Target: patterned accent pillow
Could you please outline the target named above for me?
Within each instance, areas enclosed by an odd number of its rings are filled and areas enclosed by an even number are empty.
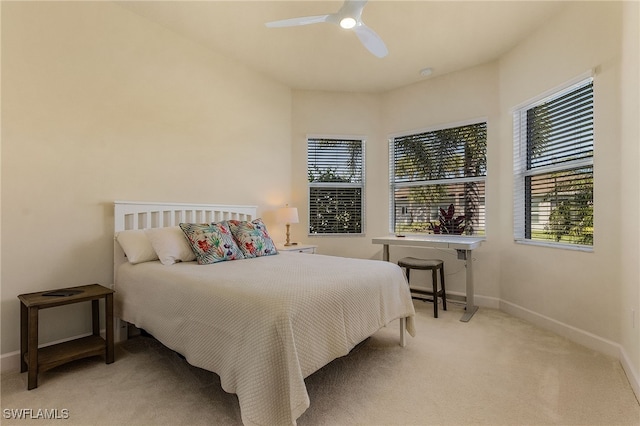
[[[261,219],[257,219],[250,222],[248,221],[228,220],[229,227],[237,243],[245,258],[251,258],[278,254],[276,247],[269,234],[265,225]]]
[[[179,225],[187,238],[196,257],[198,264],[210,264],[222,261],[242,259],[245,258],[237,245],[228,226],[224,221],[219,223],[205,224],[181,223]]]

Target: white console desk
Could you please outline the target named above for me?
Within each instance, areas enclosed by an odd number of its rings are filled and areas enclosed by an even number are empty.
[[[465,260],[466,274],[466,301],[465,312],[460,320],[467,323],[478,309],[474,302],[473,261],[472,250],[479,247],[485,238],[477,237],[453,236],[438,235],[408,236],[401,237],[392,235],[391,236],[372,238],[373,244],[383,244],[383,260],[389,261],[389,245],[429,248],[436,248],[457,250],[458,255],[458,259]]]

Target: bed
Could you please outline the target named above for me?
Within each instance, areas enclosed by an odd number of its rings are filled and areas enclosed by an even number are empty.
[[[382,261],[345,258],[315,254],[281,253],[264,255],[203,265],[184,249],[185,234],[180,242],[179,224],[226,223],[261,223],[253,206],[204,205],[166,203],[115,202],[115,241],[114,246],[115,314],[120,324],[132,324],[147,331],[166,346],[184,356],[190,364],[219,374],[224,391],[237,394],[243,423],[247,425],[265,425],[296,424],[296,420],[310,405],[304,379],[331,361],[346,354],[359,343],[393,321],[400,320],[399,342],[405,346],[405,331],[414,336],[414,309],[404,275],[397,265]]]

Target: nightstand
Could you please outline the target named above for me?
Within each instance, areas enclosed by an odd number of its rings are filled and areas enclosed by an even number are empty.
[[[21,331],[21,348],[20,352],[21,372],[28,371],[28,391],[37,387],[37,374],[70,361],[97,355],[104,355],[106,364],[114,363],[113,290],[97,284],[82,286],[18,295],[21,305],[20,327]],[[92,301],[92,335],[38,349],[38,320],[39,310],[86,301]],[[105,317],[106,339],[100,337],[99,322],[99,302],[101,298],[105,298]]]
[[[316,250],[318,246],[317,245],[295,244],[297,245],[284,246],[284,244],[278,244],[276,247],[278,251],[287,252],[304,253],[311,254],[315,254]]]

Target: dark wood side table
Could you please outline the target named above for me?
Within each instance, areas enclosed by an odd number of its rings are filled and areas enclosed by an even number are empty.
[[[104,355],[106,364],[114,363],[113,295],[114,291],[98,284],[82,286],[24,294],[18,296],[21,302],[21,348],[20,352],[21,372],[28,371],[28,391],[37,387],[37,374],[71,361],[91,356]],[[39,310],[86,301],[92,301],[92,335],[38,349],[38,318]],[[99,302],[101,298],[105,298],[105,314],[106,340],[100,336],[99,315]]]

